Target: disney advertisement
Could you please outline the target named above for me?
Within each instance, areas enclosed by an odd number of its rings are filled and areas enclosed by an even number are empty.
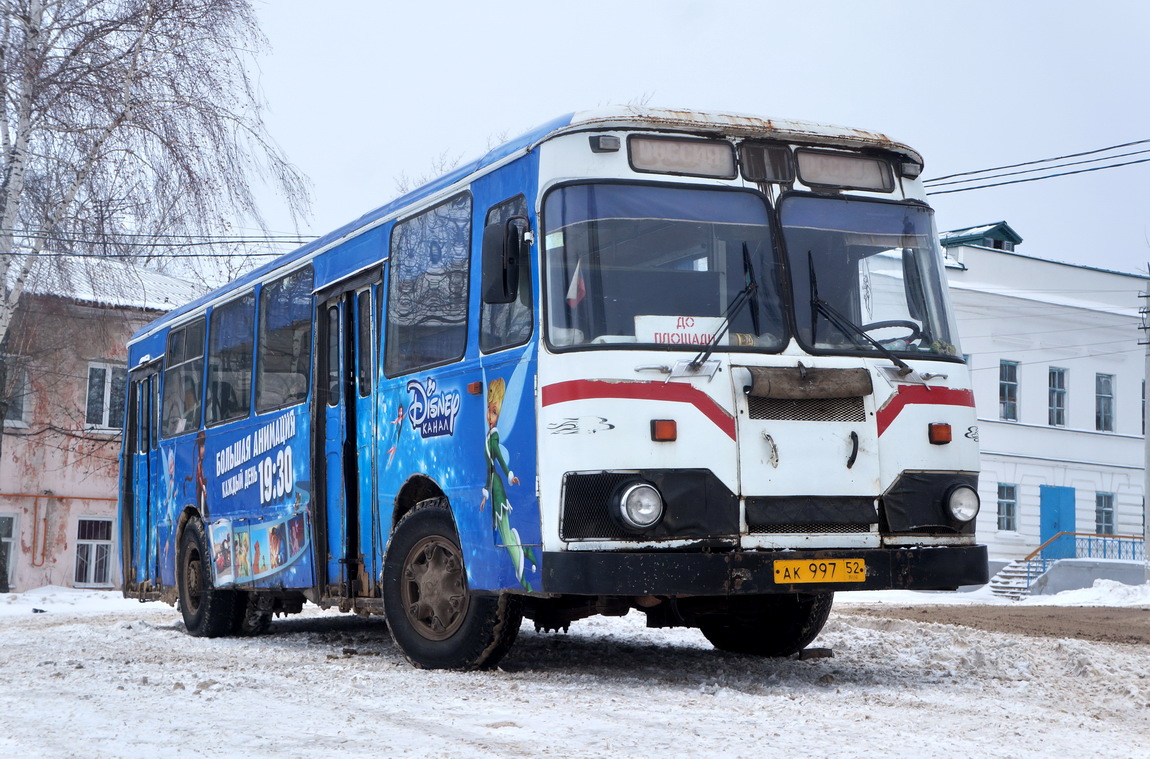
[[[535,493],[536,451],[532,361],[526,357],[486,367],[481,374],[452,372],[411,378],[382,396],[380,424],[384,439],[380,484],[383,503],[391,501],[413,472],[423,473],[442,486],[450,502],[464,552],[469,588],[487,590],[518,588],[531,591],[540,589],[541,530],[538,500]],[[467,390],[481,375],[484,392],[478,395]]]

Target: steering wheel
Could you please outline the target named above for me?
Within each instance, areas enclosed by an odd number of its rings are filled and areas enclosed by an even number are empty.
[[[910,334],[904,337],[897,337],[877,340],[881,343],[887,343],[899,340],[903,340],[909,344],[914,341],[920,339],[925,339],[926,335],[918,324],[909,320],[885,320],[862,325],[861,329],[866,332],[878,329],[898,327],[902,327],[911,330]]]

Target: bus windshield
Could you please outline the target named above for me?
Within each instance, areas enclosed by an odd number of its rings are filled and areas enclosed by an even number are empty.
[[[880,352],[875,342],[893,352],[915,355],[960,356],[956,335],[950,318],[930,208],[918,205],[794,195],[781,200],[780,215],[792,283],[798,339],[808,348],[818,352]]]
[[[549,193],[544,208],[549,340],[554,347],[634,343],[695,350],[717,338],[720,347],[781,351],[786,339],[767,205],[763,197],[753,192],[612,183],[568,185]]]

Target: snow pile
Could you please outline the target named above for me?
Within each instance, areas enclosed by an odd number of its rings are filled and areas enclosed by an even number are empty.
[[[139,612],[140,601],[124,598],[119,590],[79,589],[50,585],[19,593],[0,594],[0,617],[19,616],[35,613],[64,613],[78,615]],[[148,603],[148,607],[159,609],[171,609],[164,603]]]
[[[1150,609],[1150,582],[1139,585],[1127,585],[1112,580],[1098,579],[1091,588],[1064,591],[1052,596],[1032,596],[1023,600],[1021,604],[1036,606],[1094,606],[1117,607],[1144,607]]]

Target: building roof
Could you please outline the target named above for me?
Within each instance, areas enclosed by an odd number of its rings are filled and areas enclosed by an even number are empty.
[[[129,308],[158,311],[168,311],[202,294],[204,289],[183,280],[133,264],[106,258],[40,254],[34,263],[24,292],[37,295],[61,297],[83,303],[118,308]],[[10,285],[16,272],[9,270]]]
[[[1006,241],[1018,246],[1022,241],[1021,236],[1004,221],[994,223],[948,231],[940,234],[940,241],[943,247],[952,247],[968,244],[983,245],[982,241],[987,238]]]

